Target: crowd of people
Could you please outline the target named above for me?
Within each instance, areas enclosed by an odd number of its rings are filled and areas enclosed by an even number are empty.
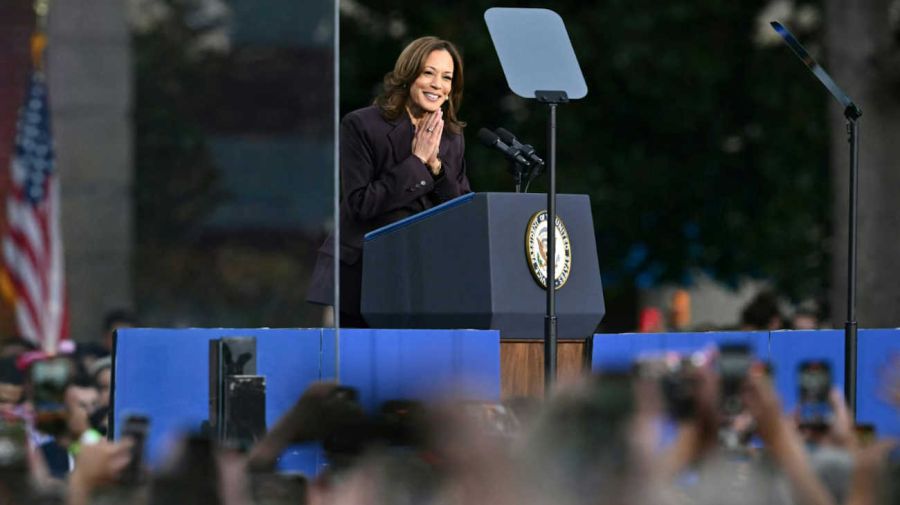
[[[188,434],[161,465],[148,470],[141,460],[140,439],[104,436],[109,402],[109,358],[100,346],[83,346],[65,357],[69,363],[57,406],[45,403],[44,378],[59,372],[58,357],[43,357],[24,342],[8,341],[0,349],[0,504],[58,503],[219,504],[531,504],[714,504],[883,505],[900,503],[900,452],[895,442],[857,430],[838,390],[832,390],[824,413],[813,421],[795,414],[786,415],[764,364],[751,359],[737,368],[724,357],[725,348],[711,349],[685,356],[660,355],[583,377],[576,383],[559,385],[544,399],[518,399],[500,403],[449,400],[427,404],[400,399],[383,404],[373,414],[361,406],[353,389],[331,383],[312,383],[266,434],[249,445],[220,442],[201,434]],[[278,472],[278,460],[285,448],[296,443],[320,443],[329,463],[317,476]],[[900,409],[900,377],[888,373],[880,393]]]
[[[6,466],[22,464],[22,456],[31,452],[36,454],[49,477],[63,482],[68,476],[82,447],[105,438],[110,411],[110,391],[112,375],[112,360],[111,355],[113,330],[136,324],[136,319],[128,311],[113,311],[107,315],[103,340],[93,343],[64,342],[57,353],[49,354],[26,340],[14,338],[0,341],[0,411],[4,435],[2,440],[9,444],[0,448],[0,460]],[[22,447],[30,448],[28,452],[22,452]]]
[[[651,305],[641,308],[639,312],[636,331],[644,333],[654,333],[690,331],[765,331],[788,330],[810,330],[821,329],[825,315],[820,303],[809,299],[792,306],[774,291],[766,289],[759,292],[741,307],[736,321],[728,325],[692,324],[691,303],[691,295],[684,289],[677,289],[664,308]]]

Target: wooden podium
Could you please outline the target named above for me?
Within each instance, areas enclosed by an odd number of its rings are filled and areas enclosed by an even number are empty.
[[[544,354],[542,341],[528,340],[501,340],[500,350],[501,368],[501,395],[503,399],[523,396],[534,397],[542,397],[544,392]],[[562,340],[558,342],[557,361],[557,379],[559,383],[567,383],[590,371],[590,363],[592,352],[591,341],[589,337],[583,340]]]
[[[540,394],[543,387],[543,354],[542,345],[546,307],[546,292],[532,273],[526,251],[526,238],[532,217],[545,209],[546,195],[515,193],[477,193],[466,195],[367,234],[364,243],[361,312],[372,328],[497,329],[501,335],[501,367],[503,394],[507,396]],[[558,195],[558,213],[569,235],[571,261],[568,279],[556,292],[559,342],[558,367],[561,379],[581,372],[590,350],[585,345],[605,313],[605,309],[589,199],[586,195]]]

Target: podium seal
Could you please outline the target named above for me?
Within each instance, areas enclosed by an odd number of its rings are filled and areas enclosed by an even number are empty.
[[[547,289],[547,240],[548,216],[546,211],[539,211],[531,217],[526,228],[525,239],[525,251],[529,269],[536,281],[543,289]],[[558,290],[565,284],[568,279],[571,270],[572,258],[571,245],[568,231],[558,214],[556,217],[555,236],[554,288]]]

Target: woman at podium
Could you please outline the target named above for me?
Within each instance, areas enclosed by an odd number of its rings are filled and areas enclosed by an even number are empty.
[[[360,313],[363,237],[368,232],[417,213],[471,191],[465,168],[464,153],[463,123],[457,116],[463,93],[463,68],[461,58],[453,43],[428,35],[412,42],[400,53],[393,70],[385,74],[382,93],[375,98],[373,105],[349,113],[342,119],[340,131],[340,168],[342,197],[340,207],[341,327],[368,327]],[[334,304],[334,237],[329,235],[319,252],[307,298],[312,303],[330,305]]]

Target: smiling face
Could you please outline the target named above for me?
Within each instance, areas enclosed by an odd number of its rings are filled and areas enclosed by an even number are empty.
[[[410,114],[414,117],[419,117],[426,112],[435,112],[445,103],[451,92],[454,68],[453,58],[447,50],[439,49],[431,52],[425,60],[420,75],[409,85],[409,104]]]

